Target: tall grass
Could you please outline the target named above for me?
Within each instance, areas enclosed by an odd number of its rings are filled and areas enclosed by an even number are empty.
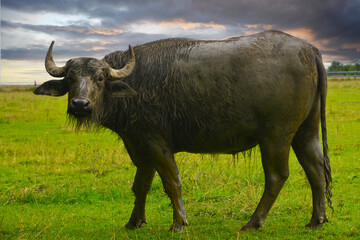
[[[264,177],[258,148],[243,154],[233,155],[207,155],[180,153],[175,156],[183,183],[183,196],[190,224],[183,234],[174,234],[167,231],[172,221],[172,212],[169,200],[164,192],[160,178],[156,176],[147,200],[147,218],[149,223],[142,229],[131,231],[125,230],[124,226],[130,216],[134,199],[131,188],[135,170],[121,140],[111,132],[106,130],[96,133],[82,131],[75,133],[66,123],[66,97],[52,98],[35,96],[29,91],[0,91],[0,239],[262,239],[357,239],[360,233],[359,217],[360,213],[360,156],[360,82],[352,81],[330,81],[327,106],[328,135],[334,183],[333,195],[334,213],[328,209],[329,221],[321,230],[305,230],[304,225],[310,220],[312,209],[310,187],[302,169],[292,152],[290,156],[290,176],[272,209],[268,217],[264,228],[257,231],[239,232],[240,227],[248,221],[262,194],[264,183]]]

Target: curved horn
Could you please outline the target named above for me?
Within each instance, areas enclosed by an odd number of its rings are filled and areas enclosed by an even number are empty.
[[[53,40],[48,50],[45,60],[45,66],[46,70],[51,76],[56,77],[64,77],[65,75],[65,67],[60,67],[56,66],[56,65],[53,59],[52,54],[53,47],[54,43],[54,41]]]
[[[132,72],[135,67],[135,55],[133,49],[131,45],[129,45],[129,48],[130,58],[127,64],[121,69],[114,69],[110,67],[109,69],[109,73],[112,78],[112,80],[118,80],[126,78]]]

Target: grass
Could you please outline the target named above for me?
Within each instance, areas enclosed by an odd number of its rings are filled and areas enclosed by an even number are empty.
[[[183,184],[183,196],[188,216],[189,225],[182,234],[174,234],[167,231],[172,221],[172,213],[169,200],[164,193],[160,178],[156,176],[147,200],[147,218],[149,223],[142,229],[131,231],[123,229],[131,213],[134,199],[131,188],[135,170],[121,140],[111,132],[106,130],[96,133],[81,131],[75,134],[66,122],[66,97],[54,98],[36,96],[25,90],[0,90],[0,239],[348,239],[357,239],[360,234],[360,88],[360,81],[330,81],[327,105],[327,115],[329,146],[334,180],[333,197],[334,213],[328,209],[329,222],[318,230],[308,230],[303,227],[310,220],[312,208],[310,188],[303,171],[292,152],[290,158],[290,176],[268,216],[265,227],[256,231],[239,232],[240,227],[248,221],[262,194],[264,183],[260,157],[258,148],[245,154],[239,154],[238,158],[228,155],[205,155],[182,153],[177,154],[176,158]]]

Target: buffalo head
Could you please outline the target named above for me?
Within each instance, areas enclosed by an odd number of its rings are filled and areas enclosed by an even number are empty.
[[[90,118],[94,109],[99,101],[106,95],[106,97],[122,97],[136,94],[137,93],[125,83],[124,79],[129,76],[135,67],[135,57],[133,48],[129,45],[129,60],[122,69],[115,69],[109,66],[105,61],[92,58],[76,58],[69,60],[64,67],[58,67],[53,60],[52,53],[54,42],[53,40],[48,50],[45,61],[45,67],[48,73],[54,77],[62,77],[62,80],[51,80],[44,83],[33,92],[36,94],[54,96],[61,96],[68,93],[68,113],[74,117],[79,119],[84,118]]]

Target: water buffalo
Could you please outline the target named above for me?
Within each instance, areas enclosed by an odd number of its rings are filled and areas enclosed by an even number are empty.
[[[38,87],[33,93],[54,96],[61,96],[68,93],[68,113],[78,127],[85,125],[106,127],[117,133],[121,137],[130,156],[137,170],[132,190],[135,195],[135,206],[126,228],[137,228],[146,223],[145,212],[145,201],[156,170],[160,176],[165,190],[171,200],[173,208],[173,223],[170,230],[180,232],[188,224],[181,193],[181,182],[173,154],[182,151],[197,153],[222,153],[235,154],[252,148],[259,144],[265,176],[265,188],[261,199],[249,222],[242,227],[243,230],[256,229],[264,225],[265,218],[289,175],[288,162],[290,147],[292,147],[311,184],[313,200],[312,218],[306,226],[311,228],[320,227],[327,221],[325,210],[325,195],[330,208],[332,179],[328,154],[325,112],[327,85],[326,73],[318,49],[304,41],[278,31],[268,31],[248,36],[217,40],[166,39],[137,46],[126,51],[118,51],[108,54],[101,60],[90,58],[76,58],[69,60],[64,67],[57,67],[52,57],[53,41],[47,53],[45,63],[47,72],[54,77],[63,77],[63,80],[50,80]],[[319,136],[321,122],[323,150]]]

